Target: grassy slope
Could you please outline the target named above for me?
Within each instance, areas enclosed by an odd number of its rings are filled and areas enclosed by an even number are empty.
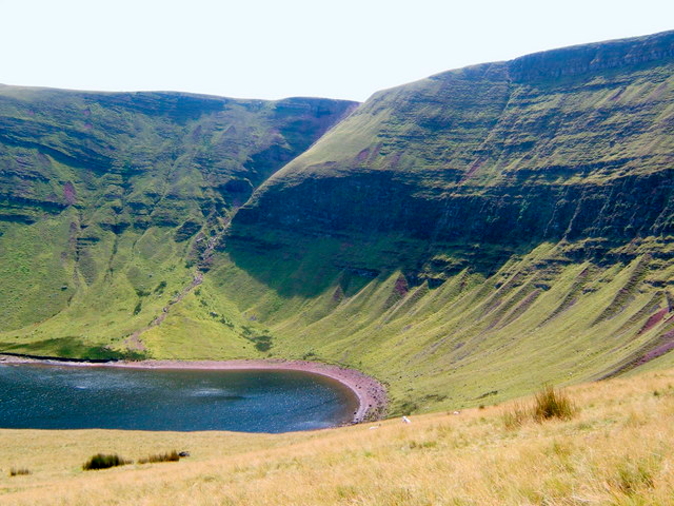
[[[191,281],[191,270],[185,269],[183,260],[187,244],[176,244],[171,240],[172,230],[149,229],[141,233],[126,232],[120,236],[110,232],[102,234],[101,240],[94,245],[87,247],[87,256],[65,266],[70,268],[53,288],[48,283],[38,285],[33,274],[28,282],[41,291],[34,301],[25,297],[21,299],[31,318],[35,317],[35,306],[40,307],[47,291],[51,288],[54,297],[67,295],[66,307],[56,307],[36,324],[5,332],[5,350],[63,356],[88,356],[98,358],[107,355],[101,346],[123,351],[127,346],[123,341],[137,329],[143,327],[170,302],[173,296]],[[100,273],[87,278],[86,269]],[[46,255],[54,255],[52,242]],[[10,293],[15,290],[10,285],[7,289]]]
[[[270,356],[326,360],[362,369],[388,383],[393,401],[391,413],[454,408],[500,400],[532,391],[546,381],[565,384],[604,377],[622,369],[660,344],[672,327],[666,290],[653,288],[671,278],[671,268],[645,255],[629,263],[601,267],[589,262],[573,264],[554,246],[546,243],[529,254],[511,261],[489,279],[464,271],[437,288],[429,288],[427,283],[409,287],[402,272],[394,272],[369,280],[339,269],[317,271],[317,260],[306,255],[284,280],[273,279],[286,288],[293,278],[306,281],[306,272],[315,273],[322,288],[318,294],[284,294],[230,262],[214,270],[202,289],[214,311],[232,314],[231,299],[248,322],[236,323],[273,336]],[[156,337],[167,342],[175,327],[155,328]],[[265,267],[276,274],[281,263],[287,270],[288,260],[274,262],[268,258]],[[177,319],[185,316],[169,315],[167,322],[180,328]],[[176,340],[173,356],[179,356],[182,349]]]
[[[674,372],[669,371],[572,387],[566,392],[581,411],[569,421],[527,422],[517,428],[506,424],[506,417],[532,400],[464,411],[459,415],[441,413],[412,417],[412,424],[402,424],[399,419],[338,429],[279,435],[261,435],[226,433],[163,433],[100,431],[53,431],[0,430],[0,504],[86,506],[121,504],[172,505],[274,504],[279,505],[430,505],[612,504],[616,505],[671,504],[674,486],[672,441],[674,437]],[[190,451],[192,456],[177,463],[133,465],[101,471],[82,472],[81,465],[96,452],[115,453],[132,460],[173,449]],[[10,469],[27,469],[33,474],[10,477]]]
[[[349,102],[318,99],[290,99],[279,101],[240,100],[169,93],[92,93],[2,86],[0,90],[0,324],[0,348],[6,351],[97,358],[130,353],[146,353],[148,348],[132,336],[161,314],[191,282],[211,236],[220,233],[232,214],[268,176],[306,148],[355,104]],[[242,354],[247,341],[239,338],[226,345],[229,354]],[[205,351],[215,336],[203,336],[196,346]]]
[[[562,55],[545,55],[533,66],[530,56],[510,63],[484,65],[447,73],[376,95],[310,149],[274,175],[237,214],[223,249],[225,256],[208,276],[208,289],[216,300],[234,302],[250,325],[273,336],[271,355],[322,359],[364,369],[390,385],[393,413],[462,407],[530,392],[543,382],[572,383],[621,373],[671,349],[672,212],[670,207],[674,88],[671,57],[633,61],[647,39],[596,47],[589,62],[611,62],[612,51],[630,53],[633,62],[586,70],[581,62],[564,78],[555,73],[585,49],[564,50]],[[672,32],[652,39],[668,48],[672,43]],[[672,364],[666,355],[657,363]]]

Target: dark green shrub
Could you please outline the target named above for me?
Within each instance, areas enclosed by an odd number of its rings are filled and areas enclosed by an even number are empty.
[[[108,455],[99,453],[90,458],[83,466],[83,470],[94,470],[103,469],[130,464],[133,462],[125,459],[116,454],[112,455]]]
[[[154,290],[154,293],[161,294],[165,291],[164,290],[167,286],[167,285],[166,281],[161,281]]]
[[[271,336],[263,335],[264,336],[259,336],[255,342],[254,346],[257,350],[261,352],[265,352],[272,348],[271,338],[272,340]]]

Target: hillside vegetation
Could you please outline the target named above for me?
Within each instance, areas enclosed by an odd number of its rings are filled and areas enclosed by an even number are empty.
[[[279,102],[244,101],[165,94],[106,95],[0,88],[0,140],[7,148],[1,179],[0,238],[1,350],[37,354],[202,359],[268,357],[326,361],[360,369],[388,384],[393,414],[477,406],[532,392],[543,383],[568,384],[623,374],[635,368],[671,366],[674,346],[672,172],[674,165],[674,31],[646,37],[579,46],[455,70],[379,93],[354,110],[355,103],[296,98]]]
[[[62,356],[99,358],[123,356],[145,356],[147,349],[135,336],[200,280],[195,267],[207,268],[214,238],[223,231],[232,215],[264,180],[310,145],[356,104],[351,102],[300,98],[278,101],[240,100],[172,93],[93,93],[9,87],[0,87],[0,305],[3,350]],[[231,346],[230,354],[242,352],[242,344]]]
[[[498,406],[412,417],[409,425],[397,419],[331,430],[275,435],[221,433],[158,433],[103,431],[48,431],[0,430],[0,504],[5,505],[173,505],[368,505],[409,506],[442,505],[670,505],[674,496],[674,373],[670,370],[568,388],[565,393],[578,410],[570,420],[551,419],[538,423],[529,417],[514,425],[512,414],[529,408],[535,403],[531,397]],[[100,451],[132,460],[158,453],[166,453],[187,450],[192,455],[177,462],[126,465],[102,471],[83,471],[81,466]],[[27,472],[11,476],[11,469]]]
[[[388,382],[394,399],[393,413],[467,406],[531,391],[546,380],[561,384],[616,375],[653,360],[671,364],[672,334],[672,173],[674,146],[674,32],[649,37],[563,49],[449,72],[376,94],[305,153],[273,175],[238,213],[219,248],[225,255],[209,277],[213,293],[231,294],[244,314],[274,329],[277,354],[318,356],[363,369]]]

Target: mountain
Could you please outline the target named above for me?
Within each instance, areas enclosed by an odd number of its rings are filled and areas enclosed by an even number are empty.
[[[324,99],[296,98],[278,101],[240,100],[175,93],[91,93],[1,86],[0,91],[0,261],[0,327],[10,345],[36,352],[78,356],[105,353],[104,347],[128,348],[118,343],[142,328],[192,280],[192,266],[235,211],[265,179],[306,149],[357,103]]]
[[[674,32],[641,39],[577,47],[528,56],[510,62],[487,64],[444,73],[413,84],[378,93],[312,149],[274,175],[236,217],[240,228],[253,224],[307,233],[399,235],[424,242],[428,259],[415,256],[412,262],[384,262],[383,266],[400,266],[425,280],[443,279],[469,265],[488,274],[509,258],[512,249],[530,249],[545,241],[589,239],[602,244],[586,249],[582,256],[597,258],[637,237],[664,236],[672,233],[672,215],[667,206],[673,149],[671,103],[671,84]],[[436,251],[446,253],[447,245],[457,241],[464,245],[471,243],[489,244],[497,250],[495,258],[470,253],[456,254],[456,262],[427,264]]]
[[[0,279],[3,294],[19,292],[5,310],[0,349],[80,355],[96,350],[130,350],[156,357],[215,358],[266,356],[324,360],[358,368],[388,383],[393,403],[391,413],[475,405],[534,390],[543,382],[570,383],[622,374],[639,366],[671,365],[674,334],[672,283],[672,172],[674,165],[674,31],[645,37],[578,46],[455,70],[379,93],[353,111],[354,103],[296,100],[290,114],[314,115],[289,137],[272,112],[278,104],[166,95],[66,95],[77,104],[87,96],[101,126],[85,136],[87,119],[62,121],[68,106],[34,97],[46,91],[6,89],[0,138],[6,147],[30,154],[30,177],[3,176],[1,190],[8,195]],[[207,108],[221,103],[245,112],[256,136],[238,125],[229,145],[216,136],[232,123]],[[2,167],[23,167],[16,155]],[[46,258],[39,274],[33,259]],[[273,146],[296,146],[291,154]]]

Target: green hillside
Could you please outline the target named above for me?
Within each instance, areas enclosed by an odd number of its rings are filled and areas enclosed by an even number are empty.
[[[0,295],[0,327],[4,350],[54,355],[100,357],[130,353],[144,356],[148,350],[133,334],[145,328],[198,279],[197,266],[205,270],[214,238],[222,232],[232,215],[268,177],[300,153],[357,104],[343,101],[296,98],[274,102],[230,99],[172,93],[88,93],[0,86]],[[241,343],[231,348],[240,351]]]
[[[448,72],[378,93],[352,112],[353,103],[313,99],[294,99],[278,102],[243,101],[170,94],[91,94],[0,88],[0,140],[3,144],[0,178],[0,236],[1,351],[78,356],[133,355],[160,358],[206,358],[283,357],[327,361],[361,369],[389,384],[393,413],[483,405],[535,390],[544,382],[573,383],[622,374],[635,368],[671,366],[674,341],[672,172],[674,168],[674,31],[647,37],[578,46]]]
[[[241,309],[278,332],[278,354],[312,354],[366,369],[389,383],[398,408],[434,409],[486,403],[533,389],[545,381],[563,383],[607,377],[664,354],[674,347],[671,297],[672,171],[674,163],[674,32],[649,37],[576,47],[453,71],[377,94],[310,149],[274,175],[237,214],[223,248],[229,258],[212,276],[217,289],[235,295]],[[240,275],[249,281],[234,284]]]

